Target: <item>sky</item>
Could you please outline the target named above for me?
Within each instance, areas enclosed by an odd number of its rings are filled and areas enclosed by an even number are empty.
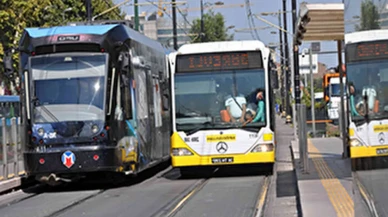
[[[245,7],[230,7],[228,8],[218,8],[213,9],[216,13],[219,12],[223,14],[226,22],[225,26],[235,26],[234,29],[249,28],[247,13]],[[249,0],[251,4],[251,9],[252,13],[257,14],[264,12],[276,12],[282,10],[282,0]],[[269,43],[279,44],[279,30],[275,28],[268,28],[270,29],[258,30],[258,34],[262,42],[270,46]],[[318,61],[327,65],[327,67],[333,67],[337,66],[337,55],[335,54],[318,55]],[[360,12],[359,7],[360,3],[358,3],[358,8],[356,2],[361,2],[361,0],[345,0],[345,5],[348,4],[349,16],[351,17]],[[252,35],[248,32],[236,32],[233,30],[229,30],[229,33],[234,33],[234,40],[253,40]],[[321,51],[337,51],[337,43],[333,41],[330,42],[326,41],[321,43]],[[186,4],[178,6],[180,8],[200,8],[200,0],[185,0]],[[139,13],[146,11],[148,15],[157,10],[157,7],[153,5],[143,6],[139,7]],[[305,0],[303,2],[313,3],[341,3],[343,0]],[[221,0],[226,5],[244,4],[247,0]],[[261,17],[277,25],[278,23],[278,16],[263,16]],[[254,18],[255,27],[268,27],[268,24],[256,18]],[[288,30],[292,32],[292,14],[287,12],[287,22]],[[133,14],[133,6],[127,5],[120,8],[129,15]],[[200,10],[195,11],[189,11],[188,18],[200,17]],[[299,50],[311,46],[309,42],[304,42]],[[138,0],[139,3],[153,2],[157,2],[157,0]],[[291,11],[291,1],[287,0],[287,7],[286,11]],[[217,0],[204,0],[204,2],[212,3],[217,2]],[[299,11],[299,5],[303,0],[297,0],[297,7]],[[291,43],[293,41],[290,35],[287,42]],[[125,0],[113,0],[117,4]],[[177,2],[182,2],[183,0],[177,0]],[[270,33],[275,31],[276,35]],[[352,1],[352,5],[348,2]],[[276,53],[280,53],[278,49]],[[178,14],[178,19],[181,17]],[[169,0],[162,0],[165,2]],[[282,26],[283,24],[283,17],[282,19]],[[133,3],[132,0],[129,4]],[[172,7],[168,6],[166,7],[170,8]]]

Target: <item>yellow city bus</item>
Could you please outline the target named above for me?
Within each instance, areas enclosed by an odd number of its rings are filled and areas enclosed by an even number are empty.
[[[214,42],[190,44],[184,45],[176,52],[170,54],[172,87],[172,128],[171,147],[172,167],[180,168],[181,174],[190,173],[192,168],[199,167],[243,164],[266,164],[271,172],[275,161],[275,103],[272,83],[277,85],[277,73],[274,69],[274,64],[271,58],[270,51],[261,41],[230,41],[226,42]]]

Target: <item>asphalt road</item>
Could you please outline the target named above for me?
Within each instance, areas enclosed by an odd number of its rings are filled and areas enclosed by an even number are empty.
[[[377,169],[375,170],[374,170],[357,171],[357,176],[361,183],[369,194],[373,198],[375,207],[376,207],[376,211],[378,212],[379,216],[388,216],[388,169]]]
[[[180,177],[179,170],[172,170],[168,168],[141,181],[114,188],[102,189],[106,187],[100,185],[94,186],[83,185],[49,189],[44,189],[44,193],[33,194],[20,191],[6,195],[0,196],[0,217],[46,217],[50,216],[71,217],[77,216],[104,217],[108,216],[123,217],[131,216],[148,217],[165,216],[173,210],[179,202],[186,198],[186,202],[177,211],[176,216],[183,216],[187,217],[194,216],[251,216],[256,209],[256,205],[263,183],[264,176],[255,174],[243,174],[236,176],[225,175],[217,173],[209,178],[202,176],[190,179],[184,179]],[[202,187],[188,197],[184,197],[198,186]]]

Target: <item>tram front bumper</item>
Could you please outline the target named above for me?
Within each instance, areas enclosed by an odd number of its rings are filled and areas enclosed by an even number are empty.
[[[86,172],[109,171],[117,171],[117,170],[121,164],[120,159],[121,151],[114,147],[102,147],[94,150],[70,149],[62,151],[48,152],[24,152],[24,158],[25,170],[28,175],[32,175],[52,173],[60,174],[65,173],[79,173]]]

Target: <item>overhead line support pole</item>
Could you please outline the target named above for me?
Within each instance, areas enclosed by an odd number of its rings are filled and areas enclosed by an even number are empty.
[[[289,93],[290,89],[289,62],[289,57],[288,42],[287,27],[287,14],[285,13],[283,13],[283,24],[285,31],[284,33],[283,31],[284,36],[285,56],[285,79],[284,77],[285,85],[285,103],[284,108],[286,112],[286,115],[290,115],[290,100]],[[283,11],[287,11],[286,4],[286,0],[283,0]]]
[[[174,0],[172,0],[172,12],[173,28],[173,39],[174,49],[176,50],[178,49],[177,36],[177,28],[176,11],[176,1]]]
[[[285,101],[284,87],[285,79],[284,72],[285,60],[282,58],[280,58],[280,62],[281,80],[281,90],[282,106],[284,109]],[[279,28],[279,32],[280,50],[280,56],[283,57],[284,57],[284,49],[283,38],[283,34],[281,30]],[[279,9],[278,20],[280,28],[281,26],[281,14]]]
[[[135,30],[138,31],[139,31],[139,17],[138,4],[138,0],[134,0],[134,14],[135,26]]]

